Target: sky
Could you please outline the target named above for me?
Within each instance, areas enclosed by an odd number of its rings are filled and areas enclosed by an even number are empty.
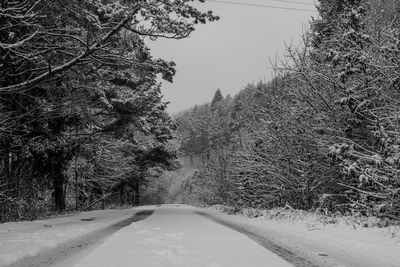
[[[273,76],[270,60],[284,59],[286,46],[290,44],[298,45],[301,40],[301,35],[308,26],[312,16],[316,17],[317,15],[313,0],[226,0],[230,2],[312,10],[306,11],[275,9],[258,6],[249,6],[207,1],[201,4],[196,4],[200,10],[211,10],[221,17],[219,21],[197,26],[189,38],[181,40],[160,39],[146,42],[151,50],[153,57],[175,62],[177,71],[172,84],[166,81],[162,81],[162,88],[163,100],[169,102],[168,112],[173,114],[199,104],[210,102],[216,90],[220,89],[224,96],[228,94],[233,96],[248,84],[260,81],[269,81]],[[296,4],[287,2],[298,2],[310,4]]]

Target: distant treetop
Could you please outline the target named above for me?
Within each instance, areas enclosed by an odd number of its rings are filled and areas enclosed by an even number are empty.
[[[220,89],[217,89],[217,90],[214,95],[213,99],[211,103],[211,110],[215,110],[215,108],[219,102],[221,102],[223,99],[222,93],[221,93]]]

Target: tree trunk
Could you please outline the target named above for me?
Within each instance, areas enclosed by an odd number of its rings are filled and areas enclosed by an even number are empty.
[[[125,185],[123,183],[120,185],[120,189],[119,196],[121,205],[125,205],[124,191]]]
[[[12,191],[12,182],[10,168],[10,157],[9,146],[10,146],[8,141],[4,142],[4,171],[7,184],[8,190]]]
[[[135,206],[139,206],[140,204],[140,183],[139,178],[136,182],[135,187],[135,196],[136,194],[135,201]]]
[[[56,159],[54,163],[53,164],[53,173],[52,171],[53,178],[54,196],[55,210],[58,211],[64,211],[66,207],[65,201],[64,186],[64,176],[63,172],[62,163],[61,163]]]
[[[79,203],[78,186],[78,179],[77,162],[77,155],[75,158],[74,175],[75,173],[75,209],[78,210],[79,208]]]
[[[55,148],[52,152],[49,153],[49,158],[51,166],[51,172],[53,179],[54,195],[55,211],[64,211],[66,207],[65,200],[64,179],[65,181],[63,172],[66,164],[65,152],[64,149],[59,148]],[[60,117],[60,118],[55,119],[50,123],[50,127],[54,136],[60,136],[63,131],[64,125],[64,118]]]

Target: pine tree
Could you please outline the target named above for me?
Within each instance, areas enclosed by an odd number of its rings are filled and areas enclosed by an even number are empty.
[[[67,174],[73,158],[84,162],[85,157],[94,156],[93,171],[91,179],[93,192],[103,185],[109,189],[116,181],[115,177],[123,177],[133,172],[139,163],[130,164],[133,152],[143,145],[143,153],[151,153],[155,148],[162,153],[164,145],[171,139],[174,125],[165,112],[166,104],[161,102],[161,94],[155,78],[160,74],[166,81],[172,81],[175,71],[173,62],[152,58],[143,38],[168,38],[181,39],[190,35],[196,24],[219,19],[210,12],[201,12],[192,6],[190,1],[165,1],[156,5],[151,1],[117,1],[113,0],[97,1],[58,1],[50,4],[45,1],[5,1],[0,2],[1,27],[0,32],[0,135],[2,142],[0,146],[0,183],[7,185],[7,195],[0,194],[0,215],[11,213],[18,215],[35,206],[28,203],[39,203],[38,199],[52,191],[55,210],[63,211],[66,207],[65,196],[72,184]],[[103,167],[96,163],[107,161],[103,154],[108,154],[110,161]],[[104,178],[100,183],[92,180],[97,174]],[[141,139],[144,144],[136,142],[141,133],[149,137]],[[95,146],[95,141],[103,145],[104,151]],[[162,154],[174,158],[173,152]],[[18,208],[16,203],[22,203]]]
[[[223,99],[222,93],[221,93],[220,89],[217,89],[217,90],[214,95],[213,99],[212,99],[210,108],[212,112],[213,111],[216,110],[216,109],[219,104]]]

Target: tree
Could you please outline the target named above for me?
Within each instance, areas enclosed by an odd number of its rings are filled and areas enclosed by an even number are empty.
[[[217,108],[217,106],[223,99],[223,97],[221,92],[218,88],[217,91],[215,93],[211,103],[210,109],[213,111]]]
[[[398,216],[398,207],[396,203],[398,196],[393,189],[398,187],[397,170],[397,155],[398,131],[393,120],[398,112],[398,96],[393,81],[398,79],[391,75],[396,71],[396,57],[393,52],[397,51],[394,44],[399,40],[394,28],[396,24],[396,16],[389,17],[393,10],[386,10],[382,16],[382,3],[371,1],[346,1],[341,12],[335,15],[341,19],[335,24],[330,25],[332,30],[329,36],[324,36],[318,46],[314,46],[309,55],[308,59],[298,60],[303,62],[302,66],[298,68],[301,78],[308,86],[308,90],[321,93],[319,99],[310,97],[310,103],[317,107],[322,104],[326,106],[321,115],[329,122],[329,129],[335,129],[331,138],[324,138],[325,147],[329,148],[328,152],[334,163],[341,168],[341,175],[336,182],[350,209],[360,211],[365,214],[372,214],[393,217]],[[312,41],[317,36],[322,36],[318,29],[311,34]],[[321,102],[322,98],[336,105]],[[388,46],[394,50],[387,50]],[[331,23],[326,21],[327,26]],[[392,66],[387,68],[382,66]]]
[[[94,142],[114,140],[138,145],[133,138],[139,132],[151,135],[155,143],[164,143],[171,138],[170,131],[174,127],[169,117],[163,114],[166,106],[161,100],[159,86],[156,81],[157,73],[170,82],[175,72],[174,63],[152,58],[143,38],[170,38],[179,39],[187,37],[194,29],[195,24],[218,19],[212,12],[202,13],[190,5],[191,1],[94,1],[58,1],[50,3],[39,1],[1,1],[0,20],[0,55],[2,59],[0,63],[0,108],[2,125],[0,135],[3,141],[0,147],[1,155],[1,182],[8,185],[7,195],[0,198],[1,203],[8,203],[2,213],[21,210],[12,208],[23,200],[38,202],[49,188],[53,188],[54,202],[56,210],[64,210],[66,206],[65,200],[69,179],[65,174],[74,158],[83,158],[79,154],[83,147]],[[108,149],[114,158],[130,158],[114,149]],[[43,188],[43,192],[35,194],[35,188]],[[29,208],[27,201],[23,206]]]
[[[311,30],[304,37],[304,46],[299,48],[288,48],[290,62],[282,62],[281,75],[269,83],[250,84],[235,96],[232,102],[223,103],[217,93],[211,104],[210,116],[206,119],[209,145],[199,153],[209,153],[208,159],[200,170],[186,185],[187,190],[196,195],[194,199],[207,204],[226,204],[241,207],[254,207],[269,208],[288,204],[296,208],[314,210],[324,209],[330,212],[354,212],[398,220],[400,215],[399,198],[400,137],[398,124],[399,104],[399,46],[400,40],[398,11],[400,6],[398,1],[337,0],[333,1],[321,0],[319,6],[320,18],[311,21]],[[200,123],[193,118],[202,120],[195,114],[186,113],[184,128],[177,129],[183,132]],[[226,133],[228,142],[223,137]]]

